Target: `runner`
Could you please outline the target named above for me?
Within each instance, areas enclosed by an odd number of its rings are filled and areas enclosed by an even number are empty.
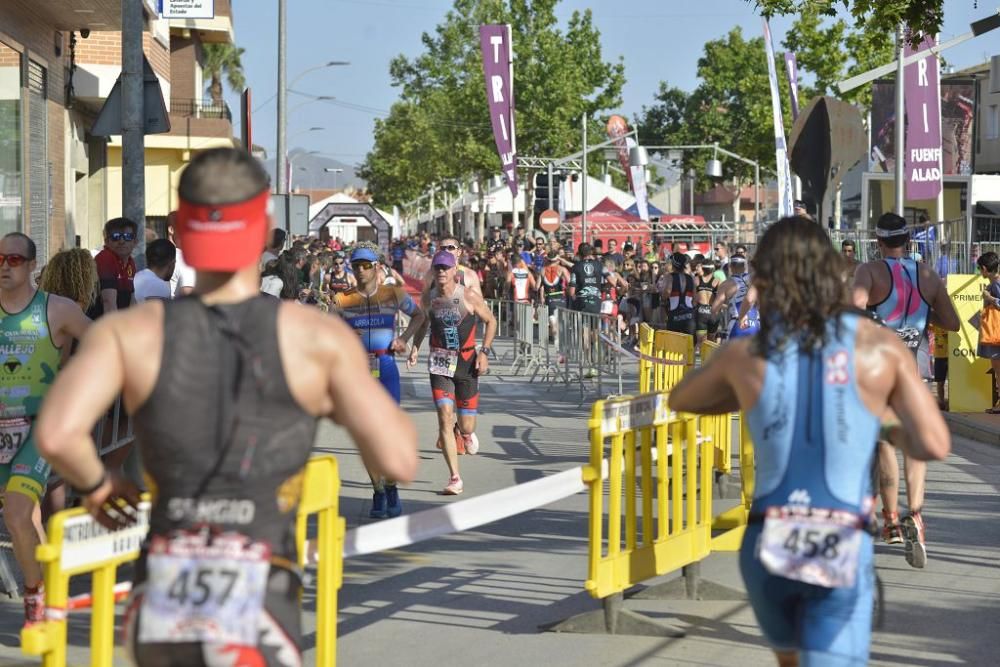
[[[180,175],[178,229],[188,263],[198,271],[194,295],[172,301],[152,301],[99,320],[48,395],[38,423],[38,446],[100,524],[112,529],[134,522],[134,513],[111,501],[137,502],[136,487],[101,466],[89,431],[120,391],[131,414],[154,498],[148,537],[136,565],[135,586],[123,621],[125,646],[139,667],[170,665],[198,667],[221,664],[301,666],[300,595],[294,527],[304,468],[313,445],[318,417],[330,416],[346,427],[365,457],[388,478],[411,481],[418,465],[415,427],[368,372],[366,357],[355,333],[342,322],[308,307],[259,295],[259,254],[268,229],[269,179],[258,161],[243,150],[216,148],[198,153]]]
[[[346,260],[343,253],[338,251],[334,255],[332,270],[327,278],[327,285],[330,292],[335,295],[356,287],[357,283],[355,276],[346,270]]]
[[[537,289],[535,278],[522,256],[514,253],[511,257],[512,267],[508,278],[511,288],[512,300],[517,303],[532,303]]]
[[[740,568],[757,621],[782,666],[805,665],[864,665],[868,662],[874,597],[873,539],[869,530],[871,491],[870,469],[881,415],[891,406],[903,424],[884,429],[912,456],[922,459],[944,459],[950,448],[950,435],[930,394],[921,385],[912,357],[893,335],[847,306],[848,294],[837,270],[818,271],[815,267],[836,267],[842,261],[822,228],[802,218],[786,218],[767,228],[754,259],[755,279],[760,291],[761,331],[757,338],[734,341],[718,350],[703,367],[690,371],[669,396],[669,407],[679,412],[723,414],[742,409],[755,446],[756,479],[749,519],[740,552]]]
[[[59,368],[64,351],[74,338],[79,340],[90,324],[81,307],[71,299],[47,293],[33,286],[32,277],[37,266],[35,243],[26,235],[15,232],[0,238],[0,349],[3,353],[3,381],[0,385],[0,490],[3,502],[3,518],[11,538],[14,554],[23,576],[25,623],[30,624],[44,620],[44,594],[41,569],[35,557],[36,548],[45,538],[39,507],[46,490],[50,467],[40,454],[37,445],[36,416]]]
[[[378,248],[371,243],[363,242],[356,245],[351,254],[351,267],[358,281],[358,287],[334,295],[332,306],[359,335],[368,356],[370,372],[389,393],[398,405],[401,400],[400,378],[394,355],[406,353],[407,343],[422,326],[425,318],[423,311],[401,287],[378,284]],[[381,519],[395,517],[403,513],[397,483],[385,478],[365,462],[373,487],[373,498],[369,518]],[[399,312],[410,318],[407,329],[396,338],[396,319]],[[416,348],[410,354],[411,361],[416,362]]]
[[[893,213],[881,215],[876,227],[877,243],[882,259],[859,265],[855,276],[853,292],[853,305],[873,311],[886,326],[895,331],[905,346],[919,362],[922,348],[923,356],[927,353],[927,326],[930,321],[947,331],[959,331],[960,321],[942,280],[927,266],[904,256],[910,237],[904,218]],[[898,496],[899,466],[894,448],[887,442],[880,442],[878,450],[879,479],[883,506],[883,540],[891,545],[905,542],[905,558],[912,567],[923,568],[926,563],[925,531],[922,516],[926,471],[925,462],[904,456],[909,514],[900,521]],[[924,358],[924,374],[929,375],[930,359]]]
[[[546,256],[545,265],[541,274],[541,288],[543,301],[549,310],[549,343],[556,343],[558,336],[558,320],[556,312],[558,308],[566,308],[566,290],[570,281],[569,271],[559,263],[559,256],[557,251],[550,251]]]
[[[727,314],[726,337],[731,339],[754,335],[759,329],[759,318],[755,307],[748,315],[746,323],[740,320],[740,308],[750,289],[750,277],[747,271],[747,262],[746,257],[739,255],[733,255],[728,265],[730,272],[730,277],[719,286],[711,307],[711,315],[716,318],[725,308]]]
[[[450,477],[442,492],[445,496],[463,493],[464,487],[459,470],[457,437],[461,439],[464,451],[472,456],[478,452],[479,444],[475,431],[479,394],[478,379],[488,371],[488,359],[497,327],[495,318],[480,295],[456,281],[457,263],[451,251],[441,250],[432,257],[432,267],[437,277],[432,291],[423,295],[423,303],[430,325],[430,342],[429,365],[431,386],[438,416],[439,434],[437,446],[443,451]],[[483,346],[476,352],[476,317],[485,323]],[[408,365],[412,367],[426,327],[416,337]]]
[[[696,328],[695,323],[694,298],[695,294],[695,279],[688,270],[688,255],[676,251],[671,257],[670,290],[663,293],[667,304],[667,329],[674,332],[683,333],[694,336]]]
[[[706,338],[711,341],[715,341],[718,337],[719,319],[713,314],[711,305],[722,282],[715,275],[715,265],[712,260],[707,258],[702,261],[696,283],[696,335],[698,348]]]
[[[440,250],[446,251],[452,254],[457,263],[455,278],[458,283],[469,288],[482,298],[482,287],[478,277],[472,269],[462,265],[463,251],[458,239],[453,236],[446,236],[441,239]],[[427,295],[436,283],[436,272],[432,269],[425,273],[423,295]],[[506,277],[506,265],[502,276]]]

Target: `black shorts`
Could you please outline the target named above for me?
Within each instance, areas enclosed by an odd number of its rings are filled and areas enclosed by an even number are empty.
[[[667,317],[667,324],[666,329],[669,331],[694,335],[695,331],[695,314],[693,310],[692,311],[670,312]]]
[[[241,647],[241,651],[253,651],[253,656],[238,664],[258,664],[267,667],[300,667],[302,663],[300,640],[301,635],[300,602],[301,581],[299,575],[289,570],[271,565],[263,610],[259,619],[259,644],[255,647]],[[139,631],[145,587],[144,574],[140,580],[139,574],[143,568],[137,566],[137,578],[125,614],[123,632],[125,648],[133,663],[139,667],[208,667],[219,664],[229,664],[226,660],[232,660],[232,647],[222,643],[215,644],[192,642],[166,643],[153,642],[139,643]]]
[[[573,310],[593,314],[601,314],[601,301],[594,302],[576,299],[573,304]]]
[[[554,313],[555,309],[560,308],[566,308],[566,303],[565,298],[559,297],[553,298],[546,298],[546,305],[549,309],[550,315]]]
[[[933,361],[933,373],[935,382],[940,383],[947,381],[947,378],[949,363],[948,357],[940,358],[935,357]]]
[[[696,320],[696,332],[706,332],[712,336],[719,330],[720,318],[712,316],[710,304],[699,304],[697,307],[695,322]]]
[[[430,374],[430,382],[435,405],[452,404],[458,415],[476,415],[478,408],[479,392],[478,377],[475,367],[476,352],[472,351],[471,355],[467,360],[460,354],[453,378],[436,374]]]

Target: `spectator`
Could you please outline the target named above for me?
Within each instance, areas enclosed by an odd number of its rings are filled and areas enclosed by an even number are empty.
[[[195,280],[195,270],[187,265],[183,258],[183,254],[178,242],[175,227],[176,211],[171,211],[167,217],[167,224],[168,240],[175,245],[175,268],[169,282],[172,298],[176,298],[193,292]]]
[[[978,258],[977,263],[981,276],[991,281],[982,291],[983,307],[980,319],[977,357],[989,359],[998,393],[1000,390],[1000,256],[990,250]],[[1000,414],[1000,403],[985,411],[990,414]]]
[[[296,300],[298,296],[298,291],[301,274],[301,266],[295,258],[295,251],[285,251],[275,260],[269,262],[262,274],[261,289],[262,293],[286,300]]]
[[[608,250],[604,257],[607,258],[612,259],[617,267],[621,267],[624,262],[624,256],[618,251],[617,247],[618,243],[617,239],[611,238],[608,242]]]
[[[176,259],[176,247],[167,239],[157,239],[148,244],[145,254],[147,268],[137,273],[134,280],[135,299],[138,304],[150,299],[170,300],[173,296],[170,287],[170,278],[174,275]]]
[[[131,254],[136,246],[137,224],[128,218],[115,218],[106,223],[104,229],[105,247],[95,256],[100,288],[100,296],[91,315],[92,319],[104,314],[129,307],[134,302],[134,288],[133,281],[136,271],[136,266]]]
[[[950,245],[946,240],[940,244],[940,255],[935,265],[935,270],[942,279],[945,281],[949,273],[958,273],[958,263],[957,259],[950,256]]]
[[[260,264],[262,271],[269,262],[277,259],[284,247],[287,236],[285,230],[278,228],[273,228],[270,232],[267,244],[261,257]]]
[[[85,313],[93,305],[97,297],[98,276],[95,260],[88,250],[80,248],[74,248],[57,253],[52,257],[43,272],[39,287],[42,291],[72,299]]]

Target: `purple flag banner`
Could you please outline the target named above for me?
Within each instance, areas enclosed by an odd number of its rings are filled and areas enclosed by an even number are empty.
[[[517,196],[516,144],[514,124],[513,74],[511,52],[512,48],[510,26],[502,24],[480,25],[480,38],[488,105],[494,136],[502,167],[502,172],[513,196]]]
[[[786,66],[786,71],[791,93],[791,103],[792,119],[794,123],[799,114],[799,105],[797,85],[798,78],[796,58],[794,52],[784,52],[784,58]]]
[[[904,71],[906,122],[905,160],[906,182],[906,198],[912,200],[935,199],[940,191],[942,172],[941,168],[942,144],[939,78],[939,61],[936,55],[928,53],[928,56],[906,66]],[[936,39],[927,35],[915,51],[907,41],[905,48],[905,58],[915,53],[927,51],[936,44]]]

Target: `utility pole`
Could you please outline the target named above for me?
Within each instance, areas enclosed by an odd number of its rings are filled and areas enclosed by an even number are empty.
[[[278,0],[278,35],[277,114],[276,183],[276,194],[287,194],[286,130],[287,122],[286,56],[286,0]]]
[[[587,141],[587,114],[583,113],[581,121],[582,125],[582,152],[581,161],[582,169],[581,180],[582,184],[581,191],[582,200],[581,223],[581,242],[587,241],[587,174],[587,154],[588,150]]]
[[[121,124],[122,134],[122,216],[137,223],[137,241],[136,252],[139,263],[144,265],[145,249],[144,124],[144,81],[142,39],[143,33],[143,0],[121,0],[122,26]]]

